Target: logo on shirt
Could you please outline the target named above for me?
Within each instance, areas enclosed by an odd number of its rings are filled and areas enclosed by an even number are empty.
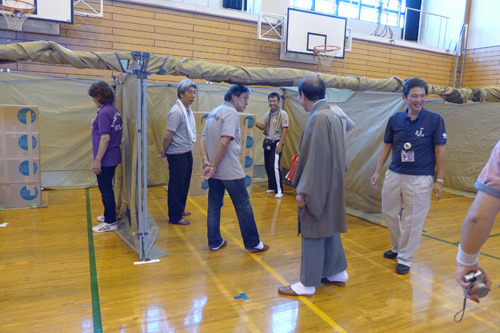
[[[116,112],[113,118],[112,125],[111,123],[111,128],[112,128],[116,131],[121,131],[122,129],[122,125],[120,124],[116,124],[116,122],[119,116],[121,119],[121,114],[118,112]]]
[[[445,133],[443,133],[443,139],[447,139],[447,134]]]
[[[419,137],[424,137],[424,134],[422,133],[424,128],[420,128],[419,130],[416,130],[415,135]]]

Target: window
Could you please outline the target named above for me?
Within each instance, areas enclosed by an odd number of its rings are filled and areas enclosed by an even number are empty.
[[[290,5],[295,8],[315,11],[330,14],[337,16],[378,23],[394,26],[403,27],[406,0],[291,0]]]

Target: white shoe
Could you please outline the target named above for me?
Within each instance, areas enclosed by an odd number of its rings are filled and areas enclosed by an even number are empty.
[[[266,193],[273,193],[276,191],[269,189],[264,192]]]
[[[102,221],[99,225],[95,226],[92,228],[94,232],[105,232],[114,231],[118,230],[118,227],[117,222],[116,222],[110,224],[103,222]]]
[[[97,217],[96,220],[100,222],[105,222],[105,218],[104,215],[101,215]]]
[[[276,199],[281,199],[284,195],[284,193],[277,193],[275,196]]]

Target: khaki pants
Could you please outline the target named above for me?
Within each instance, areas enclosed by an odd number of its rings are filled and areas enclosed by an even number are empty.
[[[382,212],[390,233],[392,247],[392,251],[398,253],[397,262],[411,267],[412,259],[418,248],[425,219],[428,213],[433,189],[433,176],[418,176],[401,174],[388,170],[386,173],[382,193]]]

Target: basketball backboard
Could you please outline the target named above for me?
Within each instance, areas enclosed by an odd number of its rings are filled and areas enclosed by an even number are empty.
[[[346,35],[347,19],[331,15],[308,11],[292,8],[288,8],[287,19],[285,49],[287,53],[294,53],[306,55],[313,55],[314,46],[325,45],[335,45],[340,47],[339,51],[334,57],[343,59],[345,54],[345,39]]]
[[[73,16],[73,0],[22,0],[25,2],[35,5],[35,11],[29,16],[28,20],[38,20],[59,23],[72,24],[74,23]],[[8,0],[0,0],[0,4],[11,6],[16,1]]]

